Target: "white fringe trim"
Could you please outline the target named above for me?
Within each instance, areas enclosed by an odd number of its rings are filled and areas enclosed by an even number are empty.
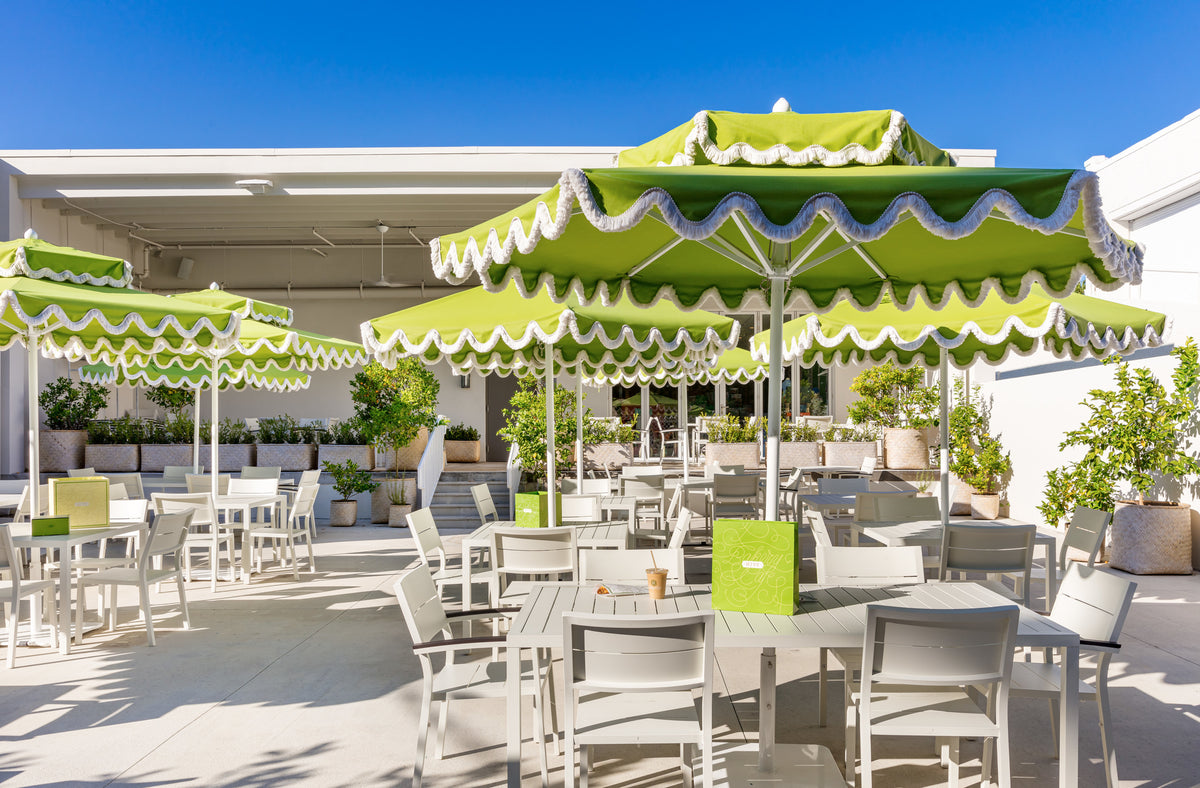
[[[672,355],[660,350],[652,355],[639,357],[633,362],[619,360],[611,351],[605,351],[598,360],[584,354],[569,359],[556,349],[554,355],[555,371],[573,375],[582,374],[586,377],[601,374],[602,369],[615,367],[625,370],[671,370],[700,367],[708,364],[710,355]],[[545,348],[532,348],[527,351],[516,351],[511,359],[507,361],[500,357],[490,357],[470,354],[458,360],[448,357],[437,359],[449,361],[454,374],[465,374],[469,372],[507,374],[545,371]]]
[[[132,281],[132,267],[129,262],[123,261],[123,275],[117,279],[106,275],[98,277],[88,274],[77,274],[67,271],[58,271],[48,268],[33,269],[29,265],[25,247],[21,246],[16,249],[12,265],[6,267],[0,266],[0,277],[24,276],[29,278],[119,288],[129,287]]]
[[[247,300],[246,305],[243,309],[233,311],[257,321],[281,327],[287,327],[291,325],[294,319],[293,309],[285,307],[286,311],[286,316],[282,318],[262,312],[254,308],[252,301]]]
[[[266,376],[249,369],[242,369],[220,374],[220,390],[232,387],[239,390],[248,387],[273,392],[290,393],[307,389],[311,383],[311,376],[298,379],[282,379]],[[207,390],[212,387],[211,371],[196,378],[173,379],[159,370],[152,370],[146,367],[122,367],[123,385],[163,386],[174,389]],[[85,369],[80,370],[80,380],[107,385],[117,384],[118,376],[115,366],[109,373],[95,374]]]
[[[677,385],[683,380],[689,383],[709,384],[724,383],[745,383],[766,379],[769,371],[765,365],[757,368],[755,372],[742,369],[731,372],[725,369],[710,368],[696,369],[683,373],[679,371],[646,370],[607,372],[599,371],[585,377],[584,383],[591,386],[610,385]]]
[[[873,224],[858,223],[838,196],[826,192],[811,197],[788,225],[777,225],[769,221],[754,199],[740,191],[729,194],[702,220],[692,221],[683,216],[670,194],[660,187],[648,188],[628,210],[616,217],[605,214],[593,197],[585,172],[573,168],[564,172],[559,181],[559,197],[553,213],[545,202],[538,202],[529,232],[517,217],[513,219],[503,242],[493,226],[482,249],[471,236],[461,253],[453,243],[443,256],[440,237],[430,243],[431,260],[436,276],[453,284],[463,284],[476,274],[487,291],[498,292],[513,285],[526,297],[545,287],[553,301],[561,303],[573,295],[586,304],[598,302],[607,306],[623,297],[647,306],[664,298],[684,309],[692,309],[710,294],[724,301],[718,287],[709,288],[690,303],[681,303],[672,285],[663,283],[651,299],[635,299],[626,279],[612,292],[605,281],[596,282],[590,299],[579,276],[568,280],[565,294],[558,295],[558,281],[552,273],[543,273],[532,288],[526,288],[517,266],[510,264],[515,253],[530,254],[542,239],[557,240],[565,232],[576,204],[589,223],[603,232],[622,232],[633,228],[651,211],[657,209],[668,226],[686,241],[710,238],[736,210],[766,239],[788,244],[804,235],[819,215],[824,215],[850,240],[866,242],[880,239],[909,212],[929,233],[947,240],[960,240],[977,231],[993,210],[1000,210],[1015,224],[1050,236],[1065,227],[1082,201],[1088,246],[1115,282],[1107,283],[1089,279],[1100,291],[1141,282],[1142,249],[1128,247],[1109,226],[1102,213],[1097,175],[1080,169],[1071,176],[1055,211],[1045,219],[1032,216],[1006,189],[991,189],[984,193],[961,219],[952,223],[941,218],[922,195],[911,191],[898,195]],[[978,306],[993,289],[1008,304],[1022,301],[1035,283],[1055,298],[1070,294],[1080,279],[1094,273],[1089,265],[1081,262],[1073,268],[1063,289],[1052,287],[1038,270],[1024,275],[1021,290],[1015,297],[1003,291],[999,278],[983,278],[978,298],[967,298],[959,281],[953,281],[932,298],[924,285],[917,285],[905,301],[884,280],[878,298],[872,303],[859,303],[848,288],[839,289],[824,310],[843,299],[867,311],[888,298],[903,310],[921,301],[931,305],[955,294],[970,306]],[[802,289],[793,287],[786,309],[817,309]],[[486,273],[493,264],[508,267],[497,284]],[[752,295],[745,293],[742,304]]]

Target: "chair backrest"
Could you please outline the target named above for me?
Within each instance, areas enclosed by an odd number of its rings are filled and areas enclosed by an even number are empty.
[[[30,514],[30,494],[29,485],[27,483],[22,492],[15,511],[14,522],[23,522],[28,521]],[[47,513],[49,509],[50,497],[48,484],[39,485],[39,516]]]
[[[815,543],[818,548],[822,546],[832,546],[833,542],[827,526],[824,521],[824,517],[819,511],[811,509],[807,509],[804,514],[804,519],[808,524],[813,534]]]
[[[110,498],[112,495],[112,488],[119,484],[123,484],[128,497],[132,499],[142,499],[146,498],[142,481],[141,473],[115,473],[113,474],[103,474],[110,480]]]
[[[498,527],[491,531],[492,558],[494,571],[499,575],[513,575],[570,574],[575,578],[577,567],[577,532],[575,528],[564,527],[546,528]]]
[[[602,518],[602,514],[599,497],[590,495],[561,495],[562,522],[599,522]]]
[[[187,482],[187,491],[193,493],[212,492],[212,475],[207,473],[189,473],[185,478]],[[234,478],[227,473],[218,473],[217,478],[217,495],[225,495],[229,493],[229,479]]]
[[[109,483],[109,500],[128,500],[130,497],[124,483]]]
[[[627,478],[645,476],[661,476],[663,472],[661,467],[656,464],[650,464],[646,465],[628,465],[622,466],[620,475]]]
[[[1065,570],[1067,563],[1067,548],[1079,549],[1088,554],[1088,566],[1093,566],[1104,543],[1106,531],[1112,518],[1112,513],[1079,506],[1074,511],[1060,547],[1059,566]]]
[[[449,632],[449,625],[442,602],[429,568],[426,564],[420,563],[402,574],[393,586],[413,644],[432,642],[441,634]]]
[[[482,524],[499,518],[494,501],[491,495],[490,490],[487,484],[479,484],[471,487],[470,491]]]
[[[240,475],[242,479],[270,479],[279,480],[281,475],[282,470],[281,466],[243,466]]]
[[[862,714],[869,719],[869,684],[883,683],[943,686],[996,684],[1001,688],[1001,703],[1006,702],[1007,687],[1011,674],[1019,612],[1015,605],[962,609],[921,609],[872,604],[867,606],[867,622],[864,643]]]
[[[158,515],[152,524],[138,561],[139,569],[144,572],[150,567],[150,558],[175,553],[184,545],[194,513],[190,511]]]
[[[874,510],[878,521],[912,522],[926,520],[937,520],[941,517],[939,501],[937,497],[918,497],[901,494],[890,493],[874,494]]]
[[[1068,569],[1059,588],[1049,618],[1076,632],[1081,639],[1095,643],[1116,643],[1119,639],[1123,624],[1130,607],[1137,585],[1126,578],[1104,572],[1099,569],[1072,564]]]
[[[711,478],[719,475],[732,474],[740,474],[744,473],[745,467],[741,464],[737,464],[723,465],[715,463],[710,463],[704,467],[706,476]]]
[[[961,523],[951,523],[944,527],[942,535],[939,578],[944,580],[948,571],[965,571],[995,573],[1028,572],[1031,566],[1033,547],[1036,530],[1035,525],[980,525]]]
[[[151,498],[154,509],[156,515],[193,511],[193,515],[190,525],[195,526],[212,526],[217,523],[217,515],[214,502],[211,496],[206,493],[154,493]]]
[[[867,456],[862,459],[859,471],[865,474],[873,474],[877,466],[877,458],[874,456]]]
[[[446,551],[431,510],[427,507],[410,512],[406,516],[420,558],[423,563],[430,565],[431,557],[436,553],[439,567],[444,566],[446,561]]]
[[[673,528],[671,536],[668,544],[668,548],[682,550],[685,541],[690,533],[691,523],[694,516],[693,512],[689,509],[685,507],[681,507],[678,517]]]
[[[165,465],[163,470],[162,477],[164,481],[185,482],[187,475],[194,473],[194,469],[192,465]]]
[[[684,577],[684,556],[682,548],[653,549],[583,549],[579,551],[579,564],[580,580],[584,582],[595,581],[641,585],[647,582],[646,570],[655,566],[667,569],[667,584],[672,585],[682,584]]]
[[[248,431],[255,433],[259,431],[259,419],[254,417],[247,417],[243,420]]]
[[[302,471],[296,486],[315,485],[319,485],[321,470],[310,470]]]
[[[712,491],[714,500],[729,499],[743,500],[757,497],[759,488],[759,476],[754,474],[720,474],[712,476]]]
[[[150,501],[143,499],[109,499],[109,519],[111,523],[139,523],[146,522]]]
[[[611,481],[607,478],[584,478],[581,485],[574,479],[562,479],[561,484],[561,489],[564,494],[599,495],[608,495],[612,493]]]
[[[873,586],[924,583],[925,579],[922,550],[917,546],[883,547],[846,547],[817,544],[816,552],[817,578],[821,585],[854,586]]]
[[[298,518],[314,517],[314,507],[319,490],[319,486],[315,484],[301,485],[298,489],[289,514],[289,522],[292,527],[296,527]]]
[[[270,495],[278,493],[279,477],[258,477],[244,478],[230,478],[228,485],[228,493],[236,495]]]
[[[94,467],[87,467],[83,468],[73,469],[67,471],[67,477],[90,477],[98,475]]]
[[[868,479],[861,477],[853,477],[851,478],[824,478],[818,479],[818,491],[822,494],[853,494],[870,492]]]
[[[626,477],[622,479],[622,491],[624,496],[646,499],[664,497],[665,489],[665,477],[660,475],[650,476]]]
[[[650,615],[613,615],[570,613],[563,615],[563,645],[564,665],[569,699],[577,690],[598,690],[606,692],[641,692],[667,688],[674,690],[703,689],[704,720],[711,719],[714,628],[713,611]]]

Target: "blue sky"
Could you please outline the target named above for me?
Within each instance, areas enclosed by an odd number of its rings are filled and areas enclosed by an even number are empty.
[[[658,135],[705,109],[763,112],[781,95],[798,111],[829,112],[888,107],[900,109],[921,134],[944,147],[997,148],[1000,166],[1079,167],[1091,154],[1111,155],[1200,107],[1200,58],[1195,56],[1200,3],[1018,2],[980,4],[858,3],[725,4],[579,3],[397,3],[59,2],[9,3],[3,15],[6,31],[0,70],[11,115],[0,128],[0,148],[324,147],[503,145],[633,145]]]

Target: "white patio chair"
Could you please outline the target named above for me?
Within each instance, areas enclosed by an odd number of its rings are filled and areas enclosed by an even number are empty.
[[[705,466],[705,474],[708,479],[718,475],[729,474],[744,474],[745,470],[745,466],[741,464],[734,464],[724,465],[716,463],[710,463]]]
[[[296,541],[303,540],[307,546],[309,573],[315,573],[315,563],[310,532],[308,523],[314,518],[313,510],[318,488],[311,486],[301,488],[285,519],[279,524],[274,526],[262,524],[248,529],[243,535],[243,539],[252,539],[257,571],[262,573],[262,555],[265,541],[270,541],[276,546],[274,551],[282,557],[282,551],[285,546],[288,552],[294,580],[299,580],[299,574],[296,550]]]
[[[959,786],[958,743],[961,737],[986,738],[982,760],[982,784],[990,784],[994,749],[1000,788],[1011,788],[1008,700],[1019,611],[1016,606],[969,609],[915,609],[871,604],[867,608],[861,688],[850,697],[858,706],[862,788],[873,786],[872,739],[875,735],[935,737],[948,742],[950,788]]]
[[[503,602],[507,604],[518,604],[519,595],[504,596],[506,587],[512,577],[527,578],[547,577],[552,580],[575,579],[577,575],[578,557],[577,530],[569,527],[549,528],[497,527],[491,531],[492,574],[489,579],[489,598],[491,606],[498,607]]]
[[[281,481],[277,488],[278,492],[287,496],[287,504],[289,509],[293,506],[300,487],[309,486],[316,487],[319,493],[321,470],[307,470],[301,472],[299,479],[294,483],[285,483]],[[310,535],[310,539],[316,539],[315,517],[307,519],[307,525]]]
[[[1068,550],[1073,549],[1079,550],[1087,554],[1087,566],[1093,566],[1101,551],[1109,524],[1113,513],[1077,506],[1060,543],[1057,564],[1053,570],[1048,567],[1032,566],[1030,573],[1031,582],[1046,582],[1049,571],[1055,571],[1057,580],[1061,582],[1065,576],[1068,564]],[[1055,600],[1047,597],[1046,603],[1048,610],[1053,608]],[[1022,590],[1020,576],[1014,576],[1018,591]]]
[[[816,549],[823,547],[833,547],[834,543],[830,532],[822,514],[818,510],[806,509],[803,518],[804,523],[807,524],[812,533],[814,540]]]
[[[27,483],[23,489],[17,505],[14,511],[13,522],[18,523],[28,522],[30,518],[30,489]],[[43,516],[48,512],[50,496],[48,484],[40,484],[39,489],[39,516]]]
[[[646,570],[656,565],[667,570],[667,585],[678,585],[684,583],[684,557],[682,548],[660,548],[656,549],[581,549],[579,553],[579,570],[582,582],[592,582],[596,581],[643,586],[647,583]]]
[[[861,477],[850,477],[848,478],[822,478],[817,481],[818,490],[819,494],[854,494],[871,492],[869,479]]]
[[[68,478],[77,477],[91,477],[99,475],[93,467],[85,467],[83,468],[71,469],[66,472],[68,477]]]
[[[659,529],[634,529],[631,533],[631,539],[634,545],[644,542],[652,542],[665,543],[668,548],[673,549],[677,548],[682,549],[690,531],[694,514],[690,509],[682,508],[669,534]]]
[[[939,499],[931,496],[919,497],[892,493],[874,494],[873,501],[874,512],[878,521],[891,522],[910,522],[926,520],[940,520],[941,516]]]
[[[479,484],[471,487],[470,491],[482,525],[492,520],[499,520],[499,518],[495,504],[487,484]]]
[[[165,465],[162,474],[162,480],[165,482],[186,483],[186,476],[195,472],[192,465]]]
[[[869,456],[862,459],[859,469],[855,471],[844,471],[833,474],[834,478],[862,478],[871,479],[874,475],[877,467],[878,461],[875,456]]]
[[[197,474],[189,473],[185,475],[185,479],[188,494],[201,493],[208,493],[212,492],[211,474]],[[225,473],[219,473],[217,479],[218,489],[216,494],[223,495],[228,494],[229,485],[232,475]]]
[[[43,619],[42,603],[44,598],[52,646],[57,647],[56,581],[49,579],[31,581],[24,578],[24,566],[13,544],[8,524],[0,524],[0,567],[7,570],[0,581],[0,602],[7,610],[7,668],[13,668],[15,663],[20,607],[22,600],[28,599],[31,634],[35,638],[40,636]]]
[[[231,495],[243,495],[266,496],[279,494],[279,476],[261,475],[249,477],[229,478],[227,492]],[[267,505],[256,508],[257,518],[260,523],[271,519],[274,505]]]
[[[635,522],[648,518],[661,526],[667,511],[668,500],[666,495],[665,478],[661,473],[621,477],[621,487],[622,495],[636,499]]]
[[[109,474],[102,474],[110,481],[110,499],[112,496],[111,489],[118,484],[123,484],[128,498],[133,499],[146,499],[141,473],[111,473]]]
[[[1000,582],[989,583],[989,588],[1029,608],[1029,582],[1036,529],[1034,525],[979,525],[960,523],[951,523],[943,527],[939,558],[939,579],[943,581],[951,579],[951,574],[972,572],[993,575],[1021,575],[1024,581],[1018,583],[1020,590],[1010,591]]]
[[[440,594],[447,584],[462,584],[462,568],[460,562],[453,562],[449,559],[432,513],[430,508],[422,508],[410,512],[406,517],[421,562],[428,567],[432,578]],[[471,573],[472,583],[490,583],[492,576],[490,569],[484,564],[477,567],[473,565]],[[465,598],[462,603],[464,609],[470,607],[471,600]]]
[[[581,487],[575,479],[567,478],[560,481],[561,491],[565,494],[574,494],[604,496],[611,495],[613,490],[611,480],[607,478],[583,478]]]
[[[576,785],[576,746],[580,747],[579,783],[586,788],[593,744],[679,744],[685,785],[691,785],[695,749],[700,748],[703,767],[702,782],[706,788],[713,786],[712,729],[714,613],[701,612],[622,616],[567,613],[563,617],[563,655],[568,709],[565,715],[566,786]],[[700,713],[693,693],[700,691]]]
[[[75,608],[75,630],[83,640],[83,611],[87,604],[87,586],[98,586],[97,591],[103,598],[105,585],[110,588],[108,606],[100,606],[108,612],[108,629],[117,629],[117,586],[137,586],[143,618],[146,622],[146,641],[154,646],[154,617],[150,613],[150,584],[174,579],[179,595],[179,605],[183,610],[183,629],[191,629],[191,620],[188,616],[187,597],[183,589],[183,561],[181,557],[188,534],[188,526],[192,518],[192,512],[179,512],[172,514],[162,514],[154,518],[144,546],[138,556],[137,566],[107,569],[79,578],[79,601]]]
[[[576,523],[596,523],[603,520],[599,497],[590,495],[565,494],[561,496],[562,520],[563,524]]]
[[[1067,570],[1049,618],[1077,633],[1081,639],[1081,651],[1095,654],[1095,685],[1080,682],[1080,699],[1097,702],[1107,787],[1114,788],[1119,785],[1112,715],[1108,692],[1108,672],[1111,658],[1120,648],[1119,639],[1137,584],[1119,576],[1075,564]],[[1011,696],[1047,699],[1050,707],[1052,732],[1057,746],[1057,706],[1062,679],[1060,666],[1052,662],[1051,652],[1047,649],[1044,663],[1014,661]]]
[[[426,565],[420,564],[401,575],[394,587],[422,672],[422,698],[412,782],[413,788],[422,786],[432,704],[441,701],[436,741],[435,758],[442,759],[449,701],[485,698],[502,698],[506,696],[507,664],[501,660],[477,660],[469,662],[455,662],[456,653],[471,651],[479,652],[481,644],[504,649],[505,637],[454,637],[452,623],[494,619],[500,614],[494,610],[448,614],[443,607],[439,593]],[[533,698],[535,726],[544,785],[548,779],[544,720],[543,689],[548,689],[553,728],[557,729],[553,688],[550,684],[550,672],[526,660],[521,660],[521,695]],[[441,666],[434,666],[434,655],[442,655]]]
[[[183,568],[185,578],[190,582],[192,578],[192,552],[198,550],[207,551],[211,573],[211,590],[215,593],[220,566],[220,549],[223,544],[227,548],[231,575],[235,574],[234,534],[219,522],[213,498],[206,492],[184,494],[180,493],[152,493],[152,503],[156,515],[191,512],[193,516],[189,522],[189,532],[185,542]]]
[[[759,496],[759,476],[755,474],[720,473],[713,476],[708,515],[710,522],[724,518],[747,519],[757,519],[761,516],[758,504]]]

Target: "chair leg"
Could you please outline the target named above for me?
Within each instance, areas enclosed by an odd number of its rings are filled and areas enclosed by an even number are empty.
[[[703,744],[702,758],[703,768],[703,784],[704,788],[713,788],[713,771],[714,771],[712,738],[711,733],[705,737]]]
[[[873,784],[871,739],[869,725],[859,724],[859,759],[861,763],[859,784],[864,788],[872,788]],[[849,772],[852,768],[852,764],[848,763],[846,768]],[[867,683],[864,678],[864,685]]]
[[[299,573],[297,561],[297,557],[295,547],[295,542],[293,538],[289,537],[287,541],[290,558],[292,567],[293,579],[297,581],[299,580]]]
[[[314,556],[311,536],[305,533],[305,538],[308,554],[309,574],[315,574],[315,560]]]
[[[78,634],[79,642],[82,643],[83,634],[83,618],[86,605],[86,587],[82,582],[78,586],[77,596],[78,596],[75,612],[75,618],[74,629]],[[98,585],[97,589],[100,596],[103,596],[103,587]],[[31,615],[33,608],[31,599]]]
[[[948,784],[950,788],[959,788],[959,777],[960,743],[958,737],[950,738],[949,746],[950,754],[948,770]]]
[[[532,698],[533,708],[532,722],[539,755],[539,765],[543,788],[548,788],[549,784],[548,767],[548,760],[546,752],[546,733],[544,719],[544,710],[541,703],[540,693],[535,692]]]
[[[117,598],[117,586],[114,584],[109,587],[110,600],[107,609],[109,617],[109,623],[108,627],[110,631],[115,630],[117,626],[117,617],[118,613]],[[98,590],[98,595],[102,607],[103,588]]]
[[[573,733],[573,722],[566,726],[564,737],[564,782],[565,788],[574,788],[576,781],[576,751]],[[567,713],[571,715],[572,711],[569,707]],[[571,700],[569,696],[566,700],[569,704]]]
[[[592,752],[591,745],[584,744],[580,748],[580,788],[587,788],[591,766],[591,760]]]
[[[1001,731],[1000,735],[996,739],[996,748],[998,781],[1000,788],[1011,788],[1011,758],[1010,743],[1007,729]]]
[[[17,631],[19,616],[19,602],[11,606],[7,618],[8,633],[7,650],[7,667],[12,669],[15,665],[15,660],[17,641]]]
[[[148,642],[149,646],[153,647],[156,645],[152,615],[149,594],[149,588],[143,585],[139,585],[139,594],[141,606],[146,625]]]
[[[818,689],[818,718],[820,727],[826,727],[827,721],[827,693],[828,671],[828,650],[822,647],[819,652]]]
[[[995,746],[995,737],[987,737],[984,741],[981,759],[981,788],[988,788],[992,783],[993,770],[992,769]]]
[[[432,676],[426,663],[423,672],[423,679],[422,702],[418,723],[418,733],[413,768],[413,788],[418,788],[422,785],[423,767],[427,746],[430,710],[432,702]]]
[[[1113,722],[1110,711],[1108,691],[1107,662],[1099,666],[1096,675],[1096,693],[1102,749],[1105,764],[1106,782],[1108,788],[1116,788],[1119,784],[1114,732],[1108,728]]]
[[[696,758],[696,747],[692,744],[679,743],[679,771],[683,772],[683,782],[684,788],[692,788],[696,784],[695,780],[695,776],[692,772],[692,764]]]
[[[844,682],[845,730],[845,778],[847,785],[853,786],[855,781],[856,763],[857,756],[856,751],[858,719],[858,707],[853,701],[850,683]]]

